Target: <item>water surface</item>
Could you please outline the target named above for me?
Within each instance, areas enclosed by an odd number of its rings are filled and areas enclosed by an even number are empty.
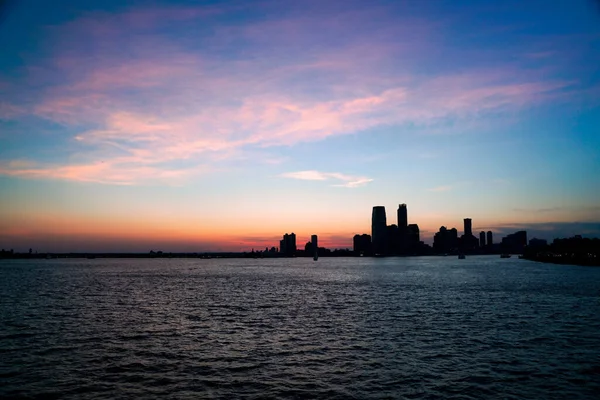
[[[600,268],[540,264],[524,260],[481,256],[458,260],[454,257],[380,258],[273,259],[125,259],[0,261],[0,397],[98,399],[129,398],[451,398],[560,399],[597,398],[600,388]]]

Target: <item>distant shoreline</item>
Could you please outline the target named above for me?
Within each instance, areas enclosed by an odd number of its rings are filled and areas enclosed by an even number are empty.
[[[571,257],[567,255],[550,255],[546,256],[525,256],[522,258],[530,261],[553,264],[562,265],[590,266],[600,266],[600,258],[594,257],[595,258],[589,257]]]
[[[30,260],[53,259],[171,259],[176,258],[181,259],[185,258],[190,259],[221,259],[225,258],[236,259],[278,259],[301,258],[312,258],[312,256],[304,255],[300,255],[292,257],[278,254],[260,255],[260,253],[242,252],[215,252],[213,253],[163,253],[159,254],[143,253],[52,253],[34,254],[24,253],[4,254],[0,256],[0,260]],[[531,261],[551,264],[564,265],[591,266],[600,266],[600,258],[594,257],[572,257],[568,255],[550,254],[552,255],[537,256],[525,255],[520,258]],[[345,252],[338,254],[331,254],[320,256],[320,258],[337,258],[341,257],[356,258],[381,258],[404,257],[420,257],[427,256],[442,257],[446,256],[451,258],[456,256],[456,254],[427,254],[374,256],[370,255],[361,256],[353,254],[349,252]],[[466,254],[469,256],[477,256],[481,255],[496,256],[500,254],[491,254]]]
[[[23,253],[6,254],[0,255],[0,260],[5,259],[85,259],[108,258],[142,258],[146,259],[191,258],[203,259],[222,258],[268,259],[293,258],[311,258],[314,256],[302,254],[295,256],[288,256],[277,253],[275,254],[268,253],[267,255],[259,253],[245,252],[229,252],[175,253],[166,253],[161,253],[67,253],[39,253],[35,254]],[[339,257],[362,258],[380,258],[403,257],[442,256],[454,257],[458,254],[418,254],[396,255],[383,255],[379,256],[367,255],[357,255],[350,251],[341,251],[338,253],[334,252],[324,255],[319,255],[319,258],[334,258]],[[468,256],[485,255],[500,255],[499,254],[467,254]]]

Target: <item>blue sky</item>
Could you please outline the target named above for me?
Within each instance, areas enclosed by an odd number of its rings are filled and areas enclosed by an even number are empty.
[[[183,250],[242,249],[273,242],[284,232],[294,231],[302,237],[318,232],[322,244],[334,247],[350,247],[352,234],[368,232],[372,205],[385,205],[392,223],[398,203],[408,203],[410,223],[418,223],[427,243],[440,225],[462,227],[462,218],[473,217],[474,229],[492,229],[500,235],[525,227],[531,236],[600,235],[600,111],[600,7],[595,1],[540,2],[421,1],[329,2],[84,2],[61,2],[61,8],[42,1],[12,2],[0,22],[0,246],[47,250],[144,250],[151,245]]]

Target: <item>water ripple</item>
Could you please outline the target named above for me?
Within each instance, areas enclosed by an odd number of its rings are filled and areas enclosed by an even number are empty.
[[[447,257],[383,259],[321,259],[318,263],[303,259],[254,260],[63,260],[1,261],[0,270],[0,398],[110,399],[115,398],[302,398],[365,399],[374,398],[465,399],[498,398],[512,399],[595,398],[600,391],[599,269],[538,264],[523,260],[474,257],[459,261]]]

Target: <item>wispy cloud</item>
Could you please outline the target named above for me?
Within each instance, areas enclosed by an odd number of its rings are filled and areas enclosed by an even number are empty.
[[[453,186],[449,185],[441,185],[443,186],[439,186],[428,189],[428,191],[437,192],[444,192],[449,191],[453,189]]]
[[[514,208],[513,211],[521,213],[554,213],[563,211],[566,209],[563,207],[550,207],[548,208],[531,208],[527,209],[523,208]]]
[[[3,119],[12,119],[21,115],[26,111],[21,107],[5,102],[0,101],[0,120]]]
[[[24,161],[0,163],[0,175],[39,179],[57,179],[108,184],[127,185],[150,183],[159,183],[175,185],[181,184],[190,178],[211,171],[210,167],[203,165],[189,166],[185,168],[178,168],[168,167],[143,162],[143,161],[126,158],[115,158],[105,162],[97,162],[60,166],[36,163],[29,161]]]
[[[226,10],[213,7],[168,7],[164,9],[130,10],[117,14],[93,13],[51,30],[55,41],[50,62],[33,66],[36,88],[22,104],[9,104],[0,97],[0,119],[34,115],[76,130],[73,153],[86,162],[42,165],[32,170],[7,165],[0,169],[0,174],[75,180],[96,180],[94,171],[101,175],[102,183],[133,183],[162,169],[168,174],[191,176],[199,169],[206,169],[215,160],[223,160],[251,149],[293,145],[361,132],[380,126],[409,124],[436,128],[443,127],[451,120],[469,121],[490,113],[519,110],[572,93],[574,82],[563,79],[542,78],[533,71],[512,66],[470,68],[466,71],[425,75],[418,70],[398,65],[398,59],[427,61],[439,32],[435,23],[408,18],[400,25],[379,6],[367,11],[377,18],[367,19],[360,12],[352,11],[336,14],[335,24],[327,15],[270,19],[237,25],[214,26],[214,34],[202,38],[202,52],[184,30],[174,37],[160,35],[160,28],[210,21],[210,17]],[[328,178],[343,181],[339,186],[354,187],[369,183],[368,178]],[[325,33],[332,42],[324,46],[321,39]],[[185,166],[172,167],[182,160],[190,161]],[[369,23],[387,19],[388,24]],[[432,188],[442,192],[450,187]],[[234,46],[241,40],[244,47]]]
[[[496,236],[496,242],[503,236],[514,232],[518,230],[523,230],[527,231],[528,239],[534,238],[541,238],[551,240],[555,238],[559,238],[570,237],[576,235],[582,235],[588,237],[598,237],[600,234],[600,222],[593,221],[587,222],[554,222],[532,223],[522,223],[504,224],[491,226],[479,229],[492,230]]]
[[[303,180],[327,180],[328,178],[327,173],[323,173],[318,171],[312,170],[305,170],[307,171],[290,172],[281,174],[280,176],[286,178],[298,179]]]
[[[523,213],[530,214],[534,213],[545,214],[555,213],[570,212],[576,212],[574,211],[596,213],[600,212],[600,206],[584,206],[578,207],[568,206],[556,206],[554,207],[528,208],[514,208],[512,211],[519,213]]]
[[[540,59],[552,57],[556,55],[556,51],[541,51],[537,52],[533,52],[525,54],[525,58],[526,57],[534,59]]]
[[[369,178],[349,175],[333,172],[321,172],[314,170],[306,170],[304,171],[290,172],[281,174],[280,177],[303,180],[313,180],[318,181],[335,180],[343,182],[334,184],[331,186],[338,187],[354,188],[366,185],[374,179]]]

